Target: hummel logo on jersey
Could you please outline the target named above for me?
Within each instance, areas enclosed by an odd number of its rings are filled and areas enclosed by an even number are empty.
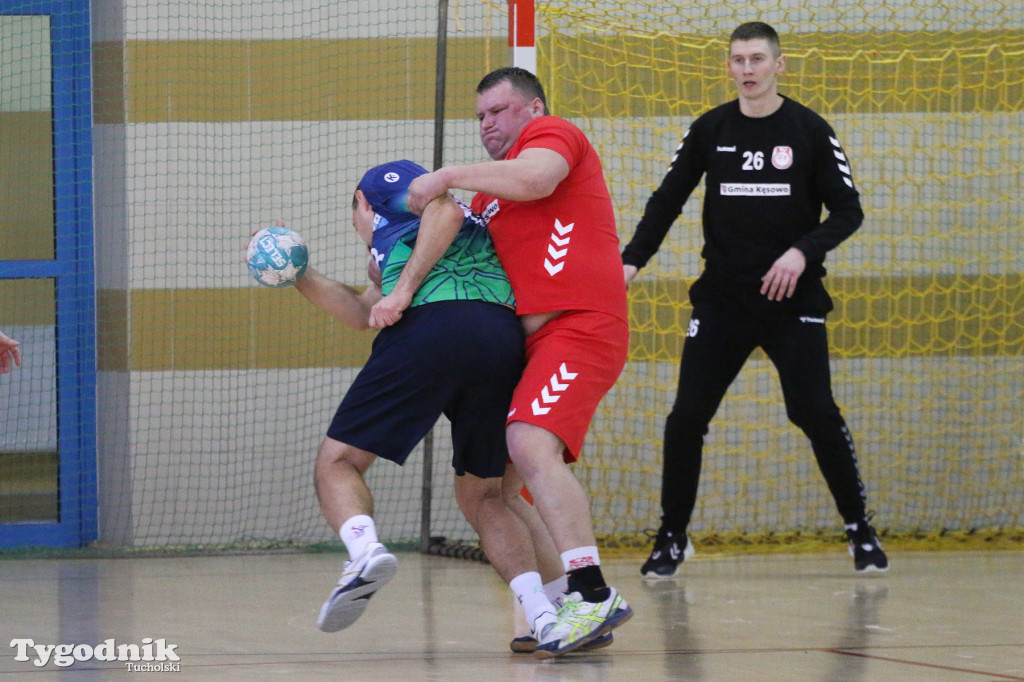
[[[825,318],[804,316],[800,316],[799,320],[804,323],[821,324],[825,324]]]
[[[843,176],[843,180],[846,185],[852,188],[854,186],[853,182],[851,169],[849,164],[838,140],[833,137],[829,137],[830,142],[834,148],[833,153],[838,162],[837,167]]]
[[[715,151],[722,152],[736,152],[738,147],[734,146],[717,146]]]
[[[683,140],[678,146],[670,162],[669,167],[670,168],[674,165],[679,156],[679,154],[684,146],[686,137],[689,135],[690,130],[688,129],[683,136]]]
[[[540,398],[535,398],[532,403],[532,411],[535,416],[544,415],[550,412],[551,408],[547,405],[553,405],[569,387],[572,380],[576,378],[579,374],[569,372],[565,363],[562,363],[558,372],[552,375],[548,384],[543,387]]]
[[[551,234],[551,241],[548,246],[547,252],[551,259],[545,258],[544,265],[550,275],[554,276],[564,268],[565,262],[563,259],[567,253],[570,240],[569,233],[573,230],[574,222],[563,226],[558,219],[555,219],[554,230]]]

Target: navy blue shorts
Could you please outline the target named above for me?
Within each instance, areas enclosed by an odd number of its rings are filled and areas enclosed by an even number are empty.
[[[498,304],[464,300],[431,303],[407,309],[398,323],[380,331],[373,343],[370,356],[342,401],[327,432],[327,436],[401,465],[443,413],[451,421],[453,446],[452,465],[459,476],[467,472],[484,479],[503,476],[507,462],[506,419],[513,392],[524,367],[523,331],[514,311]]]

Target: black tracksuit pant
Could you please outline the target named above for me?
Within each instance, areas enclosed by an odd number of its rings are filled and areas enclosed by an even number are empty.
[[[695,505],[702,459],[703,439],[725,393],[754,349],[760,346],[778,370],[788,418],[808,436],[817,462],[845,523],[852,523],[865,518],[865,497],[852,438],[832,394],[826,327],[823,318],[798,318],[768,319],[745,316],[711,302],[695,306],[683,348],[676,400],[665,426],[663,476],[661,499],[663,512],[662,527],[672,530],[686,530]]]

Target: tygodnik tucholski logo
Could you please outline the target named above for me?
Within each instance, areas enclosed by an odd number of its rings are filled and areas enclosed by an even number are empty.
[[[114,639],[107,639],[95,646],[88,644],[36,644],[31,638],[12,639],[9,646],[16,649],[14,661],[25,662],[31,661],[35,667],[44,667],[51,663],[58,667],[66,667],[78,662],[92,661],[121,662],[129,672],[180,672],[180,658],[175,651],[177,644],[167,644],[165,639],[142,638],[141,644],[117,644]]]

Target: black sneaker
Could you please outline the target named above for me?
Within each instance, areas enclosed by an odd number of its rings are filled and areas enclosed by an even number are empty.
[[[860,573],[869,572],[885,572],[889,566],[887,557],[882,548],[875,531],[866,519],[857,523],[846,526],[846,534],[848,539],[849,553],[853,557],[856,571]]]
[[[678,564],[693,556],[695,551],[685,531],[671,531],[661,528],[654,539],[654,547],[648,559],[641,568],[641,575],[646,578],[669,578],[676,575]]]

